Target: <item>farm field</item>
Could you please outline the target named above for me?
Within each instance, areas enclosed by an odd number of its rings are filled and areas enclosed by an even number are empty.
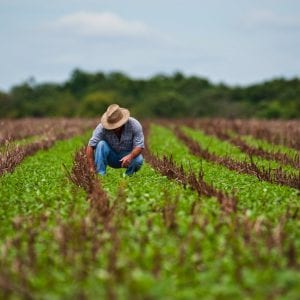
[[[84,148],[98,120],[94,119],[36,119],[0,120],[0,299],[300,299],[300,121],[224,120],[220,119],[168,120],[150,120],[143,122],[146,143],[145,162],[141,170],[131,177],[123,177],[124,170],[109,169],[105,177],[91,175],[87,164]]]

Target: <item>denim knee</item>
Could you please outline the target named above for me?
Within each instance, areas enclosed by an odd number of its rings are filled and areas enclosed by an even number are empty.
[[[142,155],[141,154],[139,155],[136,157],[135,157],[133,161],[134,163],[137,167],[141,167],[143,163],[144,160]]]
[[[141,154],[139,155],[133,159],[130,165],[129,164],[129,169],[133,171],[134,172],[138,171],[141,167],[143,163],[143,157]]]
[[[109,147],[108,143],[104,140],[100,140],[96,147],[96,151],[99,147],[99,150],[104,150],[109,149]]]
[[[139,155],[133,159],[126,171],[125,174],[130,176],[134,174],[133,173],[137,172],[141,167],[143,163],[143,157],[141,154]]]
[[[107,155],[110,150],[110,147],[106,141],[102,140],[97,144],[95,151],[97,155],[98,152],[100,154],[101,153],[105,155]]]

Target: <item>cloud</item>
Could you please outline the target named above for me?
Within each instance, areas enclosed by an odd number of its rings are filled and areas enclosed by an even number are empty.
[[[270,10],[258,10],[252,12],[245,17],[244,21],[244,25],[248,28],[259,28],[276,29],[274,30],[281,29],[289,29],[287,30],[296,29],[300,29],[300,15],[299,17],[284,15],[280,15]]]
[[[101,37],[142,37],[147,36],[153,34],[152,30],[145,24],[143,22],[137,21],[126,20],[116,14],[109,12],[86,12],[82,11],[71,14],[66,15],[60,18],[49,26],[53,29],[66,31],[69,33],[77,34],[82,36]]]

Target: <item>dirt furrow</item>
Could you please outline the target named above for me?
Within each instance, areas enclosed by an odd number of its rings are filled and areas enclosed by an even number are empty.
[[[296,154],[292,157],[284,153],[277,151],[269,151],[265,150],[260,147],[254,147],[249,145],[238,136],[233,138],[228,134],[228,130],[233,128],[228,128],[221,123],[213,122],[203,123],[196,121],[189,121],[187,125],[194,129],[199,129],[203,130],[206,134],[215,136],[221,140],[226,141],[238,147],[242,151],[247,154],[253,156],[251,155],[257,156],[269,160],[273,160],[278,162],[284,165],[288,164],[296,169],[300,169],[300,154]]]
[[[71,124],[67,125],[63,128],[56,128],[56,130],[52,129],[51,132],[45,133],[45,138],[41,140],[31,143],[11,148],[8,143],[5,150],[0,153],[0,176],[8,172],[13,172],[16,166],[22,162],[25,158],[35,153],[40,150],[44,150],[48,149],[53,146],[56,141],[61,140],[67,139],[77,135],[81,134],[89,128],[91,124],[89,123],[83,123]]]
[[[74,128],[74,130],[79,127],[92,128],[97,124],[97,120],[93,119],[84,119],[74,118],[70,119],[66,118],[25,118],[23,119],[4,119],[0,120],[0,146],[8,142],[26,138],[33,136],[40,135],[53,135],[53,133],[64,132],[65,128]]]
[[[270,169],[272,168],[267,169],[265,168],[259,167],[255,164],[250,155],[251,162],[239,161],[234,160],[229,157],[221,157],[214,154],[205,149],[202,149],[200,145],[195,141],[184,133],[182,131],[178,126],[174,131],[177,137],[185,143],[190,149],[191,153],[206,160],[222,165],[229,169],[237,172],[256,176],[258,179],[295,188],[300,189],[300,171],[296,174],[288,174],[283,171],[282,168]]]
[[[210,119],[196,119],[192,120],[190,119],[184,120],[185,123],[205,130],[208,134],[212,134],[216,131],[222,130],[224,132],[232,131],[240,135],[250,135],[258,139],[265,140],[273,144],[282,145],[293,148],[300,151],[300,121],[295,120],[291,121],[277,120],[256,120],[252,119],[248,120],[234,119],[233,120],[217,118],[212,118]]]
[[[222,210],[227,213],[235,212],[237,208],[237,198],[233,195],[229,195],[221,191],[216,189],[213,185],[209,184],[204,181],[204,175],[203,170],[200,170],[198,176],[195,172],[191,171],[189,173],[185,172],[182,166],[178,167],[175,163],[171,156],[169,159],[165,156],[162,158],[157,157],[150,152],[148,148],[146,148],[144,153],[146,161],[156,170],[163,175],[175,180],[181,183],[182,185],[191,187],[193,189],[201,196],[216,197],[221,206]],[[146,139],[147,141],[149,130],[149,123],[144,123],[143,126]]]

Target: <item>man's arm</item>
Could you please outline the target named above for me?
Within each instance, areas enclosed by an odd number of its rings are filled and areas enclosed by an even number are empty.
[[[94,156],[94,150],[101,139],[103,139],[103,127],[101,123],[95,128],[95,129],[86,149],[86,154],[90,171],[94,173],[96,172]]]
[[[92,173],[95,173],[96,171],[95,167],[94,154],[94,149],[93,147],[88,145],[86,149],[86,154],[88,162],[89,168]]]
[[[142,147],[135,147],[129,154],[125,156],[120,160],[122,168],[123,167],[128,167],[132,160],[140,154],[142,153],[143,149]]]
[[[136,120],[137,119],[131,118],[132,122],[133,132],[133,150],[127,155],[120,160],[121,162],[121,166],[124,167],[128,167],[132,160],[140,154],[141,154],[144,148],[144,137],[142,128],[141,124]]]

